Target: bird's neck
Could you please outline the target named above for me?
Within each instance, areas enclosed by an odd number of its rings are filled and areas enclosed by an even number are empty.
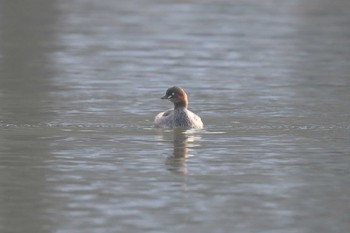
[[[180,102],[178,103],[174,103],[174,107],[175,111],[177,109],[186,109],[188,106],[189,105],[185,102]]]
[[[187,96],[183,96],[183,98],[180,98],[179,101],[175,102],[174,105],[174,109],[179,109],[184,108],[185,110],[188,106]]]

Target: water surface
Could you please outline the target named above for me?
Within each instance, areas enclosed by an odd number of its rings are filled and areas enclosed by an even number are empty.
[[[350,228],[350,104],[350,65],[349,2],[344,0],[282,1],[195,1],[159,1],[155,0],[133,1],[39,1],[17,4],[13,1],[1,1],[0,7],[0,232],[241,232],[306,232],[348,232]],[[190,101],[190,109],[201,116],[206,126],[204,130],[159,130],[152,127],[153,117],[159,112],[171,107],[170,103],[160,100],[167,88],[176,84],[187,90]]]

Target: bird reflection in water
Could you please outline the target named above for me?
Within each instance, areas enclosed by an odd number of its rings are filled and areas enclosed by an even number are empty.
[[[173,130],[173,154],[168,156],[165,163],[168,170],[174,173],[183,175],[187,175],[188,173],[188,168],[186,162],[188,157],[192,156],[189,152],[189,149],[190,151],[192,147],[198,146],[198,143],[196,146],[195,141],[198,141],[201,137],[192,130],[177,129]]]

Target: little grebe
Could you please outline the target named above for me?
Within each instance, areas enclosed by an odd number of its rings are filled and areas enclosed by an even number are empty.
[[[165,95],[160,99],[167,99],[174,104],[174,109],[171,109],[164,112],[159,113],[155,118],[154,123],[155,127],[162,128],[184,128],[188,129],[192,128],[199,129],[203,128],[203,124],[200,117],[187,109],[188,103],[187,95],[183,89],[179,87],[175,86],[167,90]]]

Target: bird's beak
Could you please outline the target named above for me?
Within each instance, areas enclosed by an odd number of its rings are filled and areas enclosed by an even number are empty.
[[[162,97],[160,98],[162,99],[168,99],[168,96],[166,95]]]

